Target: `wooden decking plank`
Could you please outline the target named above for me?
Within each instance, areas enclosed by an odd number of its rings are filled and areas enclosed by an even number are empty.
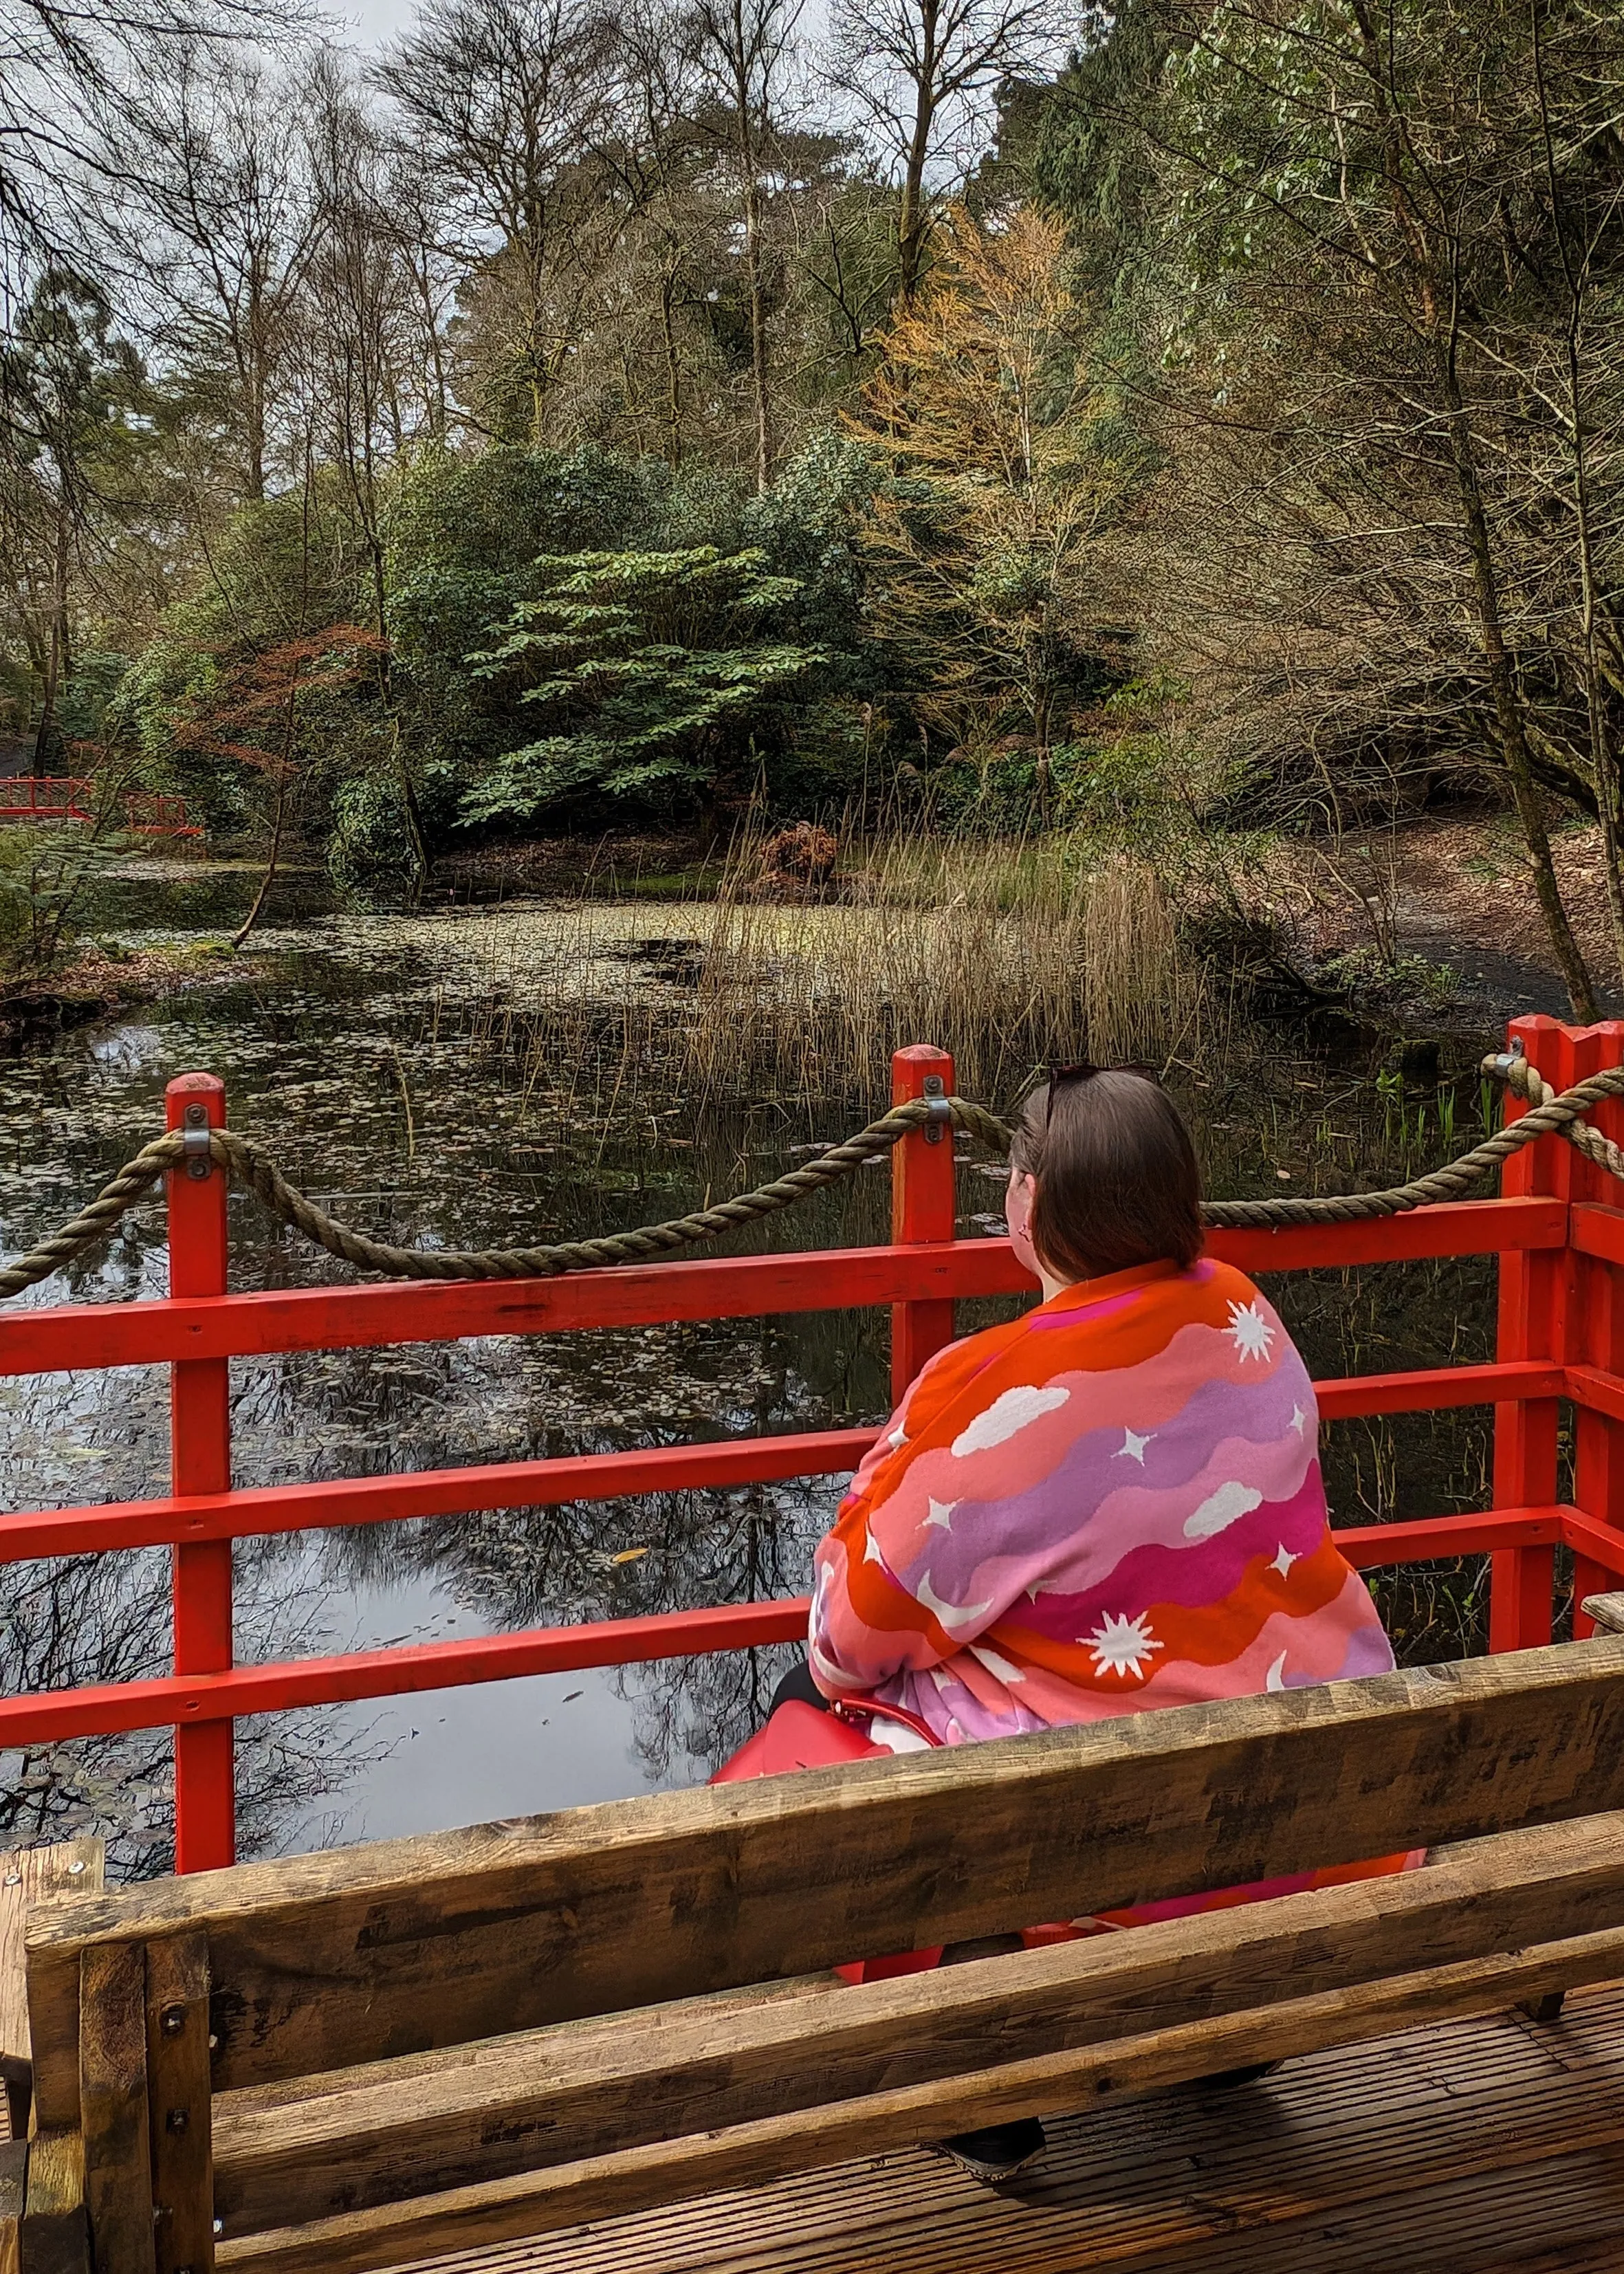
[[[1226,2093],[1175,2092],[1055,2124],[1046,2162],[999,2194],[984,2190],[929,2151],[914,2151],[551,2237],[438,2260],[436,2274],[1100,2274],[1115,2267],[1151,2274],[1523,2274],[1623,2268],[1624,2157],[1624,1985],[1574,1998],[1560,2022],[1538,2025],[1510,2014],[1409,2033],[1343,2052],[1306,2056],[1266,2083]]]

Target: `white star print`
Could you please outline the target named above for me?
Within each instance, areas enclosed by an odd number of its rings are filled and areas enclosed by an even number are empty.
[[[929,1500],[928,1513],[924,1521],[926,1525],[951,1532],[952,1513],[959,1502],[944,1503],[930,1496]]]
[[[1274,1332],[1274,1327],[1264,1317],[1256,1302],[1244,1306],[1232,1300],[1229,1305],[1229,1330],[1241,1359],[1267,1358]]]
[[[1300,1556],[1288,1549],[1282,1541],[1279,1547],[1276,1555],[1272,1561],[1269,1568],[1275,1570],[1282,1578],[1288,1577],[1290,1568]]]
[[[864,1553],[863,1559],[865,1562],[883,1562],[883,1553],[871,1532],[865,1535]]]
[[[1124,1442],[1112,1458],[1131,1457],[1142,1467],[1145,1460],[1145,1450],[1155,1433],[1138,1434],[1124,1426]]]
[[[1268,1668],[1266,1676],[1266,1688],[1268,1692],[1279,1692],[1284,1690],[1283,1672],[1288,1653],[1283,1651]]]
[[[1096,1672],[1114,1672],[1124,1678],[1130,1674],[1143,1680],[1146,1668],[1140,1663],[1164,1645],[1154,1638],[1144,1613],[1132,1618],[1107,1612],[1101,1624],[1088,1638]]]
[[[1303,1434],[1307,1417],[1301,1405],[1294,1404],[1289,1425],[1300,1438]]]

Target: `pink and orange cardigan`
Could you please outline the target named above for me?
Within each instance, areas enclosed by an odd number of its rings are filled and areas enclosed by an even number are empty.
[[[831,1700],[896,1707],[945,1745],[1392,1669],[1394,1654],[1365,1586],[1335,1547],[1320,1472],[1315,1396],[1302,1359],[1270,1305],[1237,1269],[1205,1258],[1186,1272],[1162,1262],[1082,1283],[1019,1318],[949,1346],[926,1365],[857,1477],[816,1558],[808,1657],[816,1683]],[[1395,1869],[1401,1858],[1270,1884],[1269,1894]],[[1122,1923],[1259,1895],[1256,1887],[1121,1914]]]

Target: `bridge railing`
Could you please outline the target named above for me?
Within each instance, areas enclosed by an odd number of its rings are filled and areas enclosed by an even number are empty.
[[[235,1718],[605,1665],[638,1664],[800,1638],[808,1615],[805,1599],[755,1602],[249,1666],[234,1662],[231,1542],[241,1537],[849,1472],[877,1434],[864,1427],[242,1489],[231,1485],[229,1367],[237,1358],[875,1306],[891,1308],[896,1388],[951,1336],[957,1299],[1032,1291],[1005,1239],[958,1240],[951,1133],[934,1124],[903,1140],[892,1155],[892,1239],[882,1246],[604,1269],[541,1280],[366,1284],[270,1292],[228,1292],[226,1178],[204,1157],[169,1177],[169,1295],[128,1304],[67,1305],[0,1314],[0,1375],[166,1364],[171,1374],[170,1492],[162,1497],[0,1516],[0,1562],[167,1544],[172,1551],[174,1673],[163,1677],[0,1698],[0,1750],[164,1725],[175,1727],[177,1870],[227,1864],[235,1849]],[[1601,1172],[1554,1135],[1522,1150],[1507,1168],[1503,1195],[1355,1224],[1212,1233],[1210,1249],[1253,1275],[1489,1253],[1500,1258],[1497,1354],[1492,1362],[1322,1382],[1316,1386],[1323,1419],[1486,1405],[1495,1408],[1494,1490],[1487,1510],[1337,1530],[1338,1546],[1361,1569],[1487,1553],[1492,1558],[1490,1648],[1513,1650],[1551,1639],[1556,1548],[1573,1551],[1576,1599],[1624,1573],[1624,1213]],[[1539,1017],[1513,1023],[1536,1067],[1560,1089],[1624,1058],[1624,1022],[1577,1030]],[[214,1077],[192,1073],[169,1085],[169,1126],[224,1124],[226,1092]],[[893,1098],[953,1090],[951,1058],[918,1045],[893,1060]],[[1573,1412],[1572,1498],[1558,1496],[1563,1409]],[[1594,1117],[1614,1139],[1624,1139],[1624,1106],[1609,1102]]]
[[[0,776],[0,822],[92,824],[96,818],[101,790],[94,776]],[[121,793],[118,801],[124,817],[121,825],[131,833],[190,838],[202,837],[203,830],[191,819],[184,795],[175,793],[136,790]]]

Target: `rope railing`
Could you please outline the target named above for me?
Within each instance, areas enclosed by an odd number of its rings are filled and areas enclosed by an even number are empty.
[[[207,1133],[210,1160],[277,1217],[334,1256],[361,1269],[401,1279],[476,1280],[541,1276],[639,1262],[722,1235],[791,1206],[839,1180],[932,1122],[960,1130],[994,1153],[1007,1153],[1013,1133],[1007,1124],[981,1104],[957,1096],[911,1100],[894,1106],[858,1133],[770,1182],[690,1214],[594,1239],[532,1246],[459,1251],[403,1247],[377,1240],[339,1221],[290,1184],[261,1146],[233,1129],[215,1126]],[[1602,1170],[1624,1182],[1624,1151],[1582,1118],[1589,1109],[1610,1097],[1624,1096],[1624,1066],[1607,1069],[1556,1094],[1523,1057],[1514,1053],[1485,1058],[1483,1071],[1529,1101],[1530,1111],[1449,1164],[1399,1186],[1368,1193],[1208,1202],[1204,1219],[1214,1227],[1261,1229],[1382,1218],[1459,1198],[1523,1147],[1548,1134],[1560,1134]],[[44,1280],[109,1238],[119,1221],[156,1180],[189,1156],[185,1132],[172,1131],[147,1144],[72,1219],[0,1271],[0,1301]]]

